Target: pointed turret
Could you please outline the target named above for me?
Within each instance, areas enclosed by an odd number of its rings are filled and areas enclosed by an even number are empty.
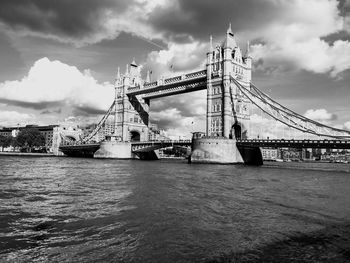
[[[233,32],[232,31],[231,23],[229,23],[229,28],[227,30],[227,34],[233,36],[234,36]]]
[[[130,65],[133,66],[137,67],[137,65],[135,61],[135,57],[134,56],[133,60]]]
[[[129,66],[130,65],[126,64],[126,68],[125,75],[128,75],[129,73]]]
[[[210,36],[209,50],[209,52],[213,52],[214,48],[213,47],[213,39],[211,34]]]
[[[248,58],[251,58],[250,49],[250,43],[251,42],[247,41],[247,45],[246,50],[244,57],[246,58],[250,57]]]
[[[233,49],[237,46],[233,32],[232,31],[231,24],[230,22],[229,27],[227,30],[226,37],[223,44],[223,48],[229,48]]]
[[[147,70],[147,74],[145,82],[148,83],[150,83],[150,72],[151,71]]]
[[[120,75],[120,67],[118,67],[117,70],[117,74],[116,79],[119,80],[121,76]]]
[[[123,82],[122,81],[120,73],[120,69],[118,66],[117,70],[117,74],[115,80],[115,86],[119,85]]]

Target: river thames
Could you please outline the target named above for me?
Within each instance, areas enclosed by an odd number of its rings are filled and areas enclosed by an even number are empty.
[[[334,262],[345,262],[350,259],[348,226],[350,221],[350,164],[337,164],[269,163],[260,167],[237,165],[191,165],[182,160],[142,161],[134,160],[107,160],[72,158],[9,157],[0,157],[0,262],[230,262],[236,258],[238,262],[270,262],[268,257],[283,257],[282,253],[286,253],[284,260],[305,248],[309,249],[301,256],[307,262],[323,262],[319,258],[325,250],[334,253]],[[295,242],[294,251],[289,251],[293,244]]]

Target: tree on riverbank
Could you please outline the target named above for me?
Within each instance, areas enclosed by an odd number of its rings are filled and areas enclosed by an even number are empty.
[[[18,134],[14,139],[13,146],[17,146],[22,148],[21,149],[27,152],[31,152],[35,147],[40,147],[45,146],[45,139],[38,129],[32,128],[28,128],[21,130]]]
[[[3,148],[9,147],[11,145],[12,141],[12,137],[11,137],[0,135],[0,147],[2,152],[3,150]]]

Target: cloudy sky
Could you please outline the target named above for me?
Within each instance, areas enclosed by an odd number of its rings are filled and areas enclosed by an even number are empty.
[[[238,42],[243,50],[248,39],[251,43],[251,50],[254,61],[253,80],[256,85],[284,105],[311,118],[342,128],[350,128],[350,0],[135,0],[61,0],[57,1],[37,0],[0,0],[0,126],[34,123],[39,124],[53,124],[61,122],[68,118],[81,122],[97,122],[102,113],[110,106],[113,96],[113,84],[117,67],[122,69],[135,58],[136,62],[141,65],[143,74],[150,68],[153,72],[153,78],[162,75],[166,76],[203,67],[209,36],[213,35],[214,43],[221,43],[230,21]],[[194,93],[151,101],[151,118],[171,134],[186,134],[192,129],[204,129],[205,92]]]

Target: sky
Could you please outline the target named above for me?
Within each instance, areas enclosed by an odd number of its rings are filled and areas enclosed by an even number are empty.
[[[246,41],[250,41],[253,60],[253,81],[255,85],[285,106],[305,116],[338,128],[350,129],[350,0],[137,0],[62,0],[58,1],[36,0],[0,0],[0,126],[35,124],[57,124],[69,120],[79,123],[96,123],[113,101],[113,87],[118,66],[124,72],[127,64],[134,59],[142,68],[143,77],[148,69],[153,71],[152,78],[165,77],[204,68],[206,55],[209,47],[209,36],[213,36],[214,44],[223,41],[229,22],[241,48],[245,50]],[[171,136],[186,136],[195,130],[204,130],[206,106],[205,90],[194,93],[152,100],[150,118]],[[258,116],[253,116],[253,120],[259,123]]]

